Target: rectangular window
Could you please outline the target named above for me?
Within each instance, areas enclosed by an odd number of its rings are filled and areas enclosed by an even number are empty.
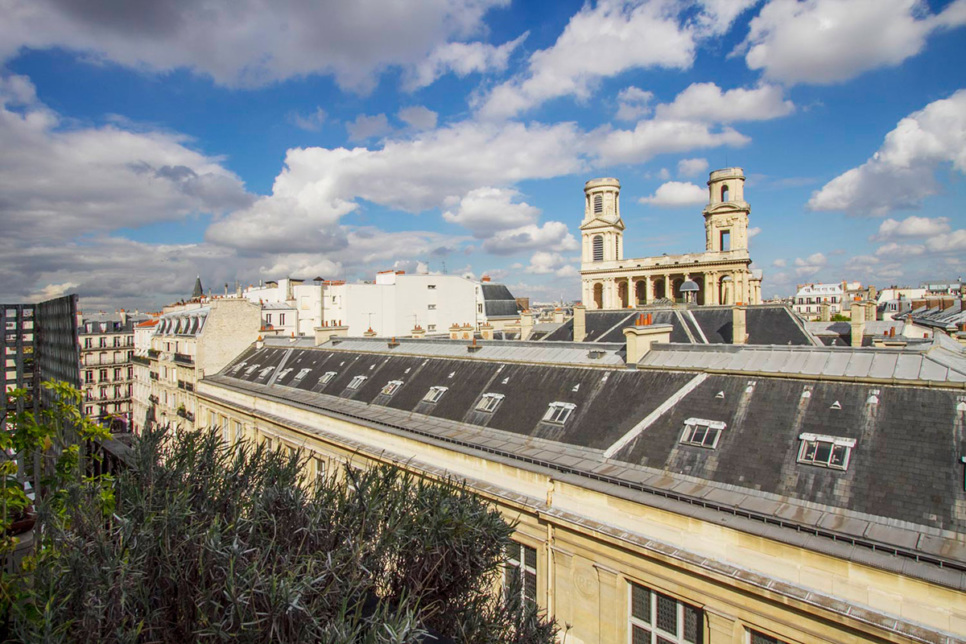
[[[265,446],[268,451],[273,451],[274,446],[273,443],[273,438],[269,436],[266,436],[264,440]]]
[[[355,376],[349,384],[347,388],[352,390],[358,389],[367,378],[366,376]]]
[[[85,372],[85,383],[93,383],[94,381],[93,372],[92,370],[88,370],[86,371]]]
[[[99,340],[99,346],[100,348],[104,348],[107,346],[107,342],[105,337],[100,337]]]
[[[280,326],[284,326],[285,324],[285,314],[279,314],[279,324]]]
[[[492,393],[485,393],[475,408],[479,411],[491,413],[495,411],[504,398],[504,394]]]
[[[436,285],[434,284],[430,284],[426,287],[430,290],[434,290],[436,289]]]
[[[92,338],[87,337],[89,338],[85,338],[85,340],[84,347],[88,349],[92,348],[93,345]]]
[[[382,390],[380,394],[389,396],[393,395],[403,383],[403,381],[398,380],[394,380],[388,382]]]
[[[751,630],[750,633],[750,644],[786,644],[785,642],[774,637],[757,631]]]
[[[327,473],[327,462],[324,458],[320,457],[316,457],[314,460],[315,469],[317,482],[321,483],[325,480]]]
[[[712,449],[716,448],[721,432],[725,429],[726,424],[720,421],[716,421],[697,418],[690,418],[685,421],[685,427],[681,439],[681,443]]]
[[[436,331],[436,325],[434,324],[430,324],[428,325],[427,326],[427,331],[432,332]]]
[[[429,309],[427,310],[436,310],[436,304],[428,304],[427,308]]]
[[[701,610],[634,583],[630,583],[630,644],[701,644],[703,631]]]
[[[114,336],[113,339],[113,346],[116,347],[120,347],[121,345],[121,338],[118,336]]]
[[[114,380],[121,380],[121,368],[114,368],[114,371],[113,376]]]
[[[243,435],[243,427],[242,423],[238,421],[234,421],[234,439],[236,443],[241,442]]]
[[[519,543],[513,542],[508,550],[504,573],[504,586],[505,592],[513,587],[514,583],[518,583],[519,591],[521,595],[522,605],[532,605],[536,604],[537,584],[537,554],[534,548]]]
[[[319,381],[320,384],[328,384],[338,373],[334,371],[328,371],[323,374]]]
[[[432,386],[424,397],[422,402],[433,403],[437,403],[448,389],[447,387],[441,386]]]
[[[575,408],[576,404],[563,402],[552,402],[549,406],[542,420],[546,422],[561,424],[565,423]]]
[[[99,381],[103,382],[108,380],[108,373],[107,369],[100,369],[99,374]]]
[[[804,433],[800,435],[801,444],[798,458],[798,462],[832,469],[847,470],[852,449],[856,443],[854,439]]]
[[[266,325],[271,325],[272,323],[272,318],[271,314],[266,314]]]

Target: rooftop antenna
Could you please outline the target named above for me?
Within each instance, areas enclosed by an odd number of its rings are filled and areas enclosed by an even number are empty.
[[[442,260],[442,272],[444,275],[448,273],[447,272],[445,260]]]

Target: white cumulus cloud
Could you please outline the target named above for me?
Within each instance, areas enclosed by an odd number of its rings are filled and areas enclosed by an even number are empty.
[[[528,250],[571,251],[579,249],[579,245],[565,224],[555,221],[549,221],[540,226],[532,224],[497,232],[483,243],[483,249],[495,255],[509,255]]]
[[[363,141],[372,138],[379,138],[392,132],[392,128],[389,124],[385,114],[380,113],[372,116],[361,114],[352,122],[346,123],[346,128],[348,135],[349,141]]]
[[[653,98],[653,93],[634,86],[629,86],[618,93],[618,110],[614,118],[623,121],[635,121],[647,115],[651,112],[650,102]]]
[[[685,182],[670,181],[659,186],[654,195],[641,198],[638,202],[661,207],[679,207],[690,206],[707,203],[709,198],[708,190],[694,184]]]
[[[707,172],[709,165],[707,160],[703,158],[694,158],[690,159],[682,159],[678,162],[677,171],[678,175],[684,177],[691,177],[701,175]]]
[[[386,0],[354,0],[350,2],[303,2],[295,0],[253,0],[238,3],[231,0],[130,2],[91,0],[81,3],[64,0],[5,0],[0,28],[0,60],[13,58],[22,48],[40,49],[58,47],[82,52],[96,60],[108,60],[134,69],[164,72],[182,67],[211,77],[218,84],[236,87],[254,87],[309,74],[333,75],[341,87],[365,92],[373,87],[380,72],[390,67],[416,69],[446,45],[472,37],[483,29],[483,17],[492,7],[509,5],[509,0],[423,0],[415,3]]]
[[[794,111],[794,103],[784,99],[784,93],[781,87],[767,84],[751,89],[739,88],[723,91],[714,83],[694,83],[676,96],[672,103],[658,105],[655,110],[657,118],[669,120],[691,120],[718,123],[745,121],[769,120],[787,115]]]
[[[748,37],[737,51],[746,52],[745,59],[750,69],[762,69],[766,77],[788,84],[801,83],[831,83],[845,81],[869,70],[896,65],[922,51],[929,35],[938,29],[956,27],[966,23],[966,1],[956,0],[939,15],[929,14],[925,3],[915,0],[771,0],[751,22]]]
[[[536,223],[541,210],[524,202],[516,202],[520,195],[517,190],[486,187],[470,190],[459,202],[459,208],[455,211],[447,211],[443,213],[444,220],[461,225],[469,229],[479,238],[489,237],[498,231]]]
[[[405,82],[406,89],[413,90],[428,86],[441,76],[451,71],[461,78],[473,73],[501,72],[506,69],[510,55],[529,35],[525,33],[517,38],[502,45],[496,46],[480,42],[452,42],[443,44],[435,48],[428,57],[413,67]]]
[[[414,129],[419,130],[430,130],[435,128],[437,124],[438,114],[435,112],[423,106],[411,106],[401,109],[398,113],[398,118]]]
[[[919,208],[925,198],[937,193],[939,189],[934,174],[939,165],[949,163],[961,173],[966,172],[966,90],[959,90],[948,98],[935,101],[904,118],[886,136],[882,146],[865,164],[849,170],[830,181],[812,196],[807,205],[814,210],[843,210],[857,214],[884,215],[894,210]]]
[[[883,221],[880,225],[876,239],[883,240],[894,238],[927,237],[949,232],[949,218],[945,217],[930,218],[926,217],[911,216],[901,221],[889,218]]]

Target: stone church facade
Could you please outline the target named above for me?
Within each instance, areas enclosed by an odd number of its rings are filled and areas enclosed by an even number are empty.
[[[620,182],[613,178],[592,179],[585,184],[585,215],[580,227],[582,238],[582,259],[581,270],[583,303],[590,309],[623,309],[650,304],[663,299],[682,301],[690,297],[697,305],[761,304],[761,275],[750,269],[751,260],[748,249],[748,229],[750,206],[743,198],[744,177],[742,168],[727,168],[712,172],[708,181],[709,203],[703,210],[706,232],[706,252],[630,259],[624,258],[623,235],[625,227],[620,214]]]

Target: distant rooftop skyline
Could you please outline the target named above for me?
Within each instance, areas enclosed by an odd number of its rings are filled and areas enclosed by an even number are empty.
[[[210,2],[205,8],[171,1],[125,5],[96,0],[79,5],[53,0],[9,0],[0,39],[0,300],[21,301],[78,292],[82,310],[151,309],[187,297],[198,274],[207,288],[281,278],[372,279],[380,269],[425,270],[489,276],[534,301],[580,298],[578,242],[585,180],[608,176],[620,179],[626,257],[702,251],[707,172],[734,165],[745,169],[753,267],[764,271],[763,297],[790,296],[798,283],[854,280],[883,287],[966,275],[966,75],[966,0],[676,0],[523,2],[519,0],[427,0],[408,6],[382,0],[327,4]]]

